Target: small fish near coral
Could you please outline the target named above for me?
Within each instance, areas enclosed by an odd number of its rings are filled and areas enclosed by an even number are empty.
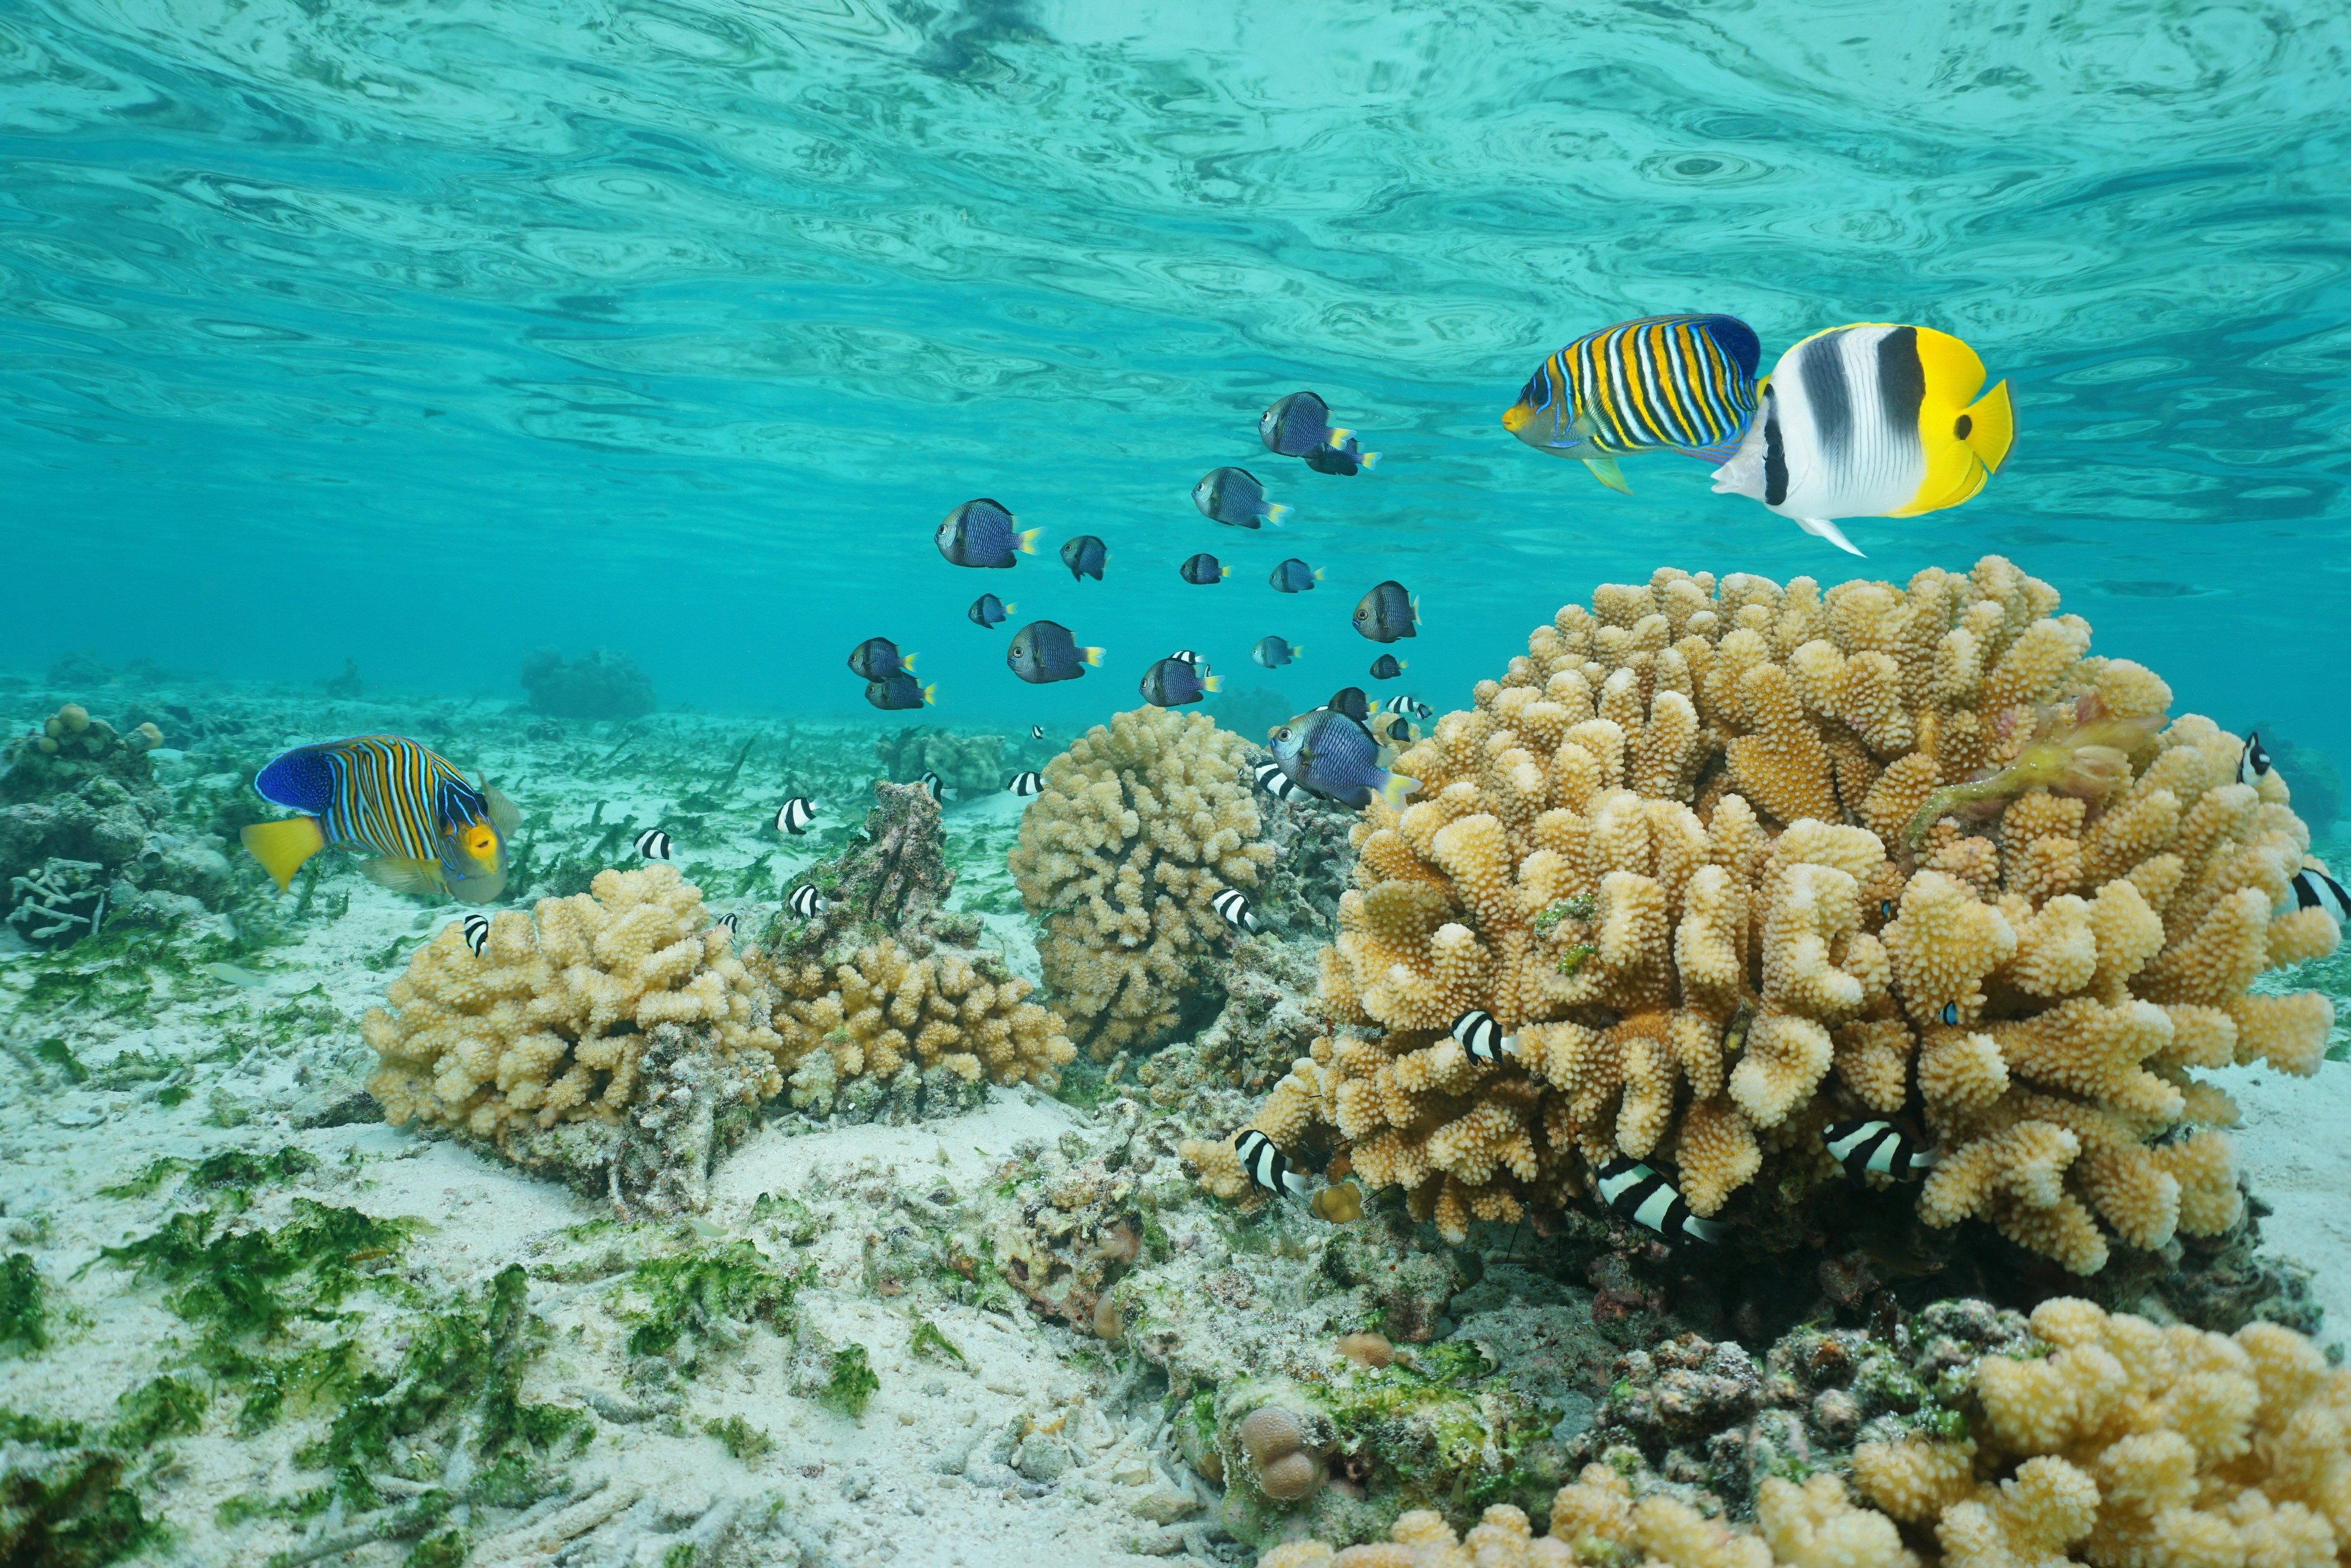
[[[1259,926],[1249,901],[1238,889],[1226,888],[1211,898],[1211,907],[1221,920],[1235,931],[1252,936],[1259,934]]]
[[[367,877],[395,892],[489,903],[504,892],[509,865],[507,840],[520,821],[517,809],[493,787],[470,785],[452,764],[415,741],[391,736],[365,736],[291,749],[279,755],[256,773],[253,788],[264,800],[305,814],[243,828],[242,843],[284,892],[300,865],[328,845],[373,853],[359,866]]]
[[[1219,582],[1230,575],[1230,568],[1223,565],[1211,554],[1201,552],[1187,558],[1179,568],[1179,575],[1186,583],[1196,585],[1210,585]]]
[[[795,796],[785,802],[775,813],[773,823],[776,830],[794,836],[805,834],[812,824],[817,810],[812,801],[804,796]]]
[[[1760,411],[1733,455],[1712,475],[1717,493],[1747,495],[1845,552],[1862,555],[1831,519],[1865,517],[1908,517],[1955,507],[1977,494],[2007,457],[2014,438],[2014,416],[2005,381],[1983,392],[1986,371],[1973,349],[1957,338],[1925,327],[1861,322],[1815,334],[1786,350],[1761,388]]]
[[[804,920],[812,919],[824,911],[828,905],[823,894],[814,884],[803,884],[794,890],[788,897],[787,905],[792,914]]]
[[[1266,1134],[1254,1129],[1244,1129],[1232,1139],[1250,1185],[1275,1197],[1303,1197],[1310,1191],[1311,1182],[1291,1170],[1287,1157]]]
[[[1820,1134],[1830,1155],[1856,1181],[1871,1171],[1898,1181],[1933,1168],[1941,1162],[1937,1151],[1922,1145],[1884,1119],[1857,1119],[1829,1124]]]
[[[1155,662],[1144,674],[1138,687],[1144,701],[1157,707],[1174,707],[1199,702],[1205,695],[1221,690],[1221,677],[1203,674],[1196,663],[1177,654]]]
[[[1212,470],[1196,483],[1191,495],[1195,505],[1204,517],[1228,526],[1255,529],[1263,525],[1280,528],[1290,508],[1267,501],[1261,481],[1244,468],[1227,466]]]
[[[2272,756],[2262,743],[2257,730],[2249,732],[2241,750],[2236,774],[2237,783],[2252,788],[2271,772],[2273,766]]]
[[[1669,1239],[1688,1239],[1717,1245],[1729,1239],[1729,1227],[1693,1214],[1675,1184],[1646,1164],[1621,1155],[1604,1165],[1596,1174],[1596,1187],[1605,1206],[1622,1218]]]
[[[1043,528],[1020,530],[1013,515],[1000,502],[983,497],[960,504],[948,514],[935,531],[935,544],[943,557],[955,566],[1004,570],[1015,566],[1019,554],[1034,554],[1036,542]]]
[[[1424,721],[1433,717],[1433,709],[1424,702],[1412,695],[1401,695],[1389,699],[1381,706],[1384,710]]]
[[[1292,645],[1280,636],[1268,634],[1252,648],[1251,655],[1252,661],[1268,669],[1279,668],[1292,663],[1302,650],[1302,645]]]
[[[1045,733],[1040,724],[1033,724],[1029,733],[1031,740],[1042,740]]]
[[[984,593],[977,597],[967,610],[967,618],[984,629],[991,629],[1006,621],[1017,607],[1014,603],[1003,601],[992,593]]]
[[[861,642],[850,653],[847,662],[852,672],[869,682],[887,680],[903,671],[913,672],[916,655],[901,653],[896,644],[888,638],[874,636]]]
[[[1359,809],[1376,797],[1399,810],[1418,784],[1414,779],[1384,770],[1378,763],[1379,746],[1363,724],[1334,709],[1323,708],[1301,716],[1273,732],[1269,748],[1287,776],[1313,792]]]
[[[1311,793],[1287,775],[1277,762],[1262,762],[1253,766],[1252,775],[1255,785],[1259,790],[1277,800],[1288,802],[1311,799]]]
[[[671,860],[674,844],[673,837],[662,829],[653,828],[640,832],[633,841],[634,852],[644,860],[665,861]]]
[[[1616,458],[1649,451],[1672,450],[1719,463],[1734,453],[1757,408],[1756,373],[1761,359],[1761,340],[1744,322],[1727,315],[1681,314],[1640,318],[1583,335],[1548,358],[1535,371],[1500,422],[1512,435],[1538,451],[1586,462],[1596,480],[1630,495]]]
[[[935,685],[922,685],[910,674],[902,671],[885,679],[868,681],[864,695],[871,706],[885,711],[917,709],[935,703]]]
[[[1447,1032],[1473,1060],[1490,1064],[1515,1054],[1515,1037],[1504,1035],[1498,1021],[1484,1009],[1471,1009],[1456,1019]]]
[[[2303,865],[2291,879],[2291,888],[2297,909],[2322,908],[2339,927],[2351,920],[2351,894],[2316,861],[2306,857]]]
[[[1067,628],[1049,620],[1031,622],[1017,633],[1007,652],[1007,664],[1018,677],[1030,684],[1043,684],[1080,678],[1088,667],[1099,666],[1104,650],[1098,646],[1079,646]]]
[[[1018,797],[1032,797],[1042,793],[1045,785],[1040,773],[1033,770],[1026,770],[1014,774],[1006,784],[1006,792]]]
[[[1382,654],[1369,665],[1368,673],[1371,678],[1377,682],[1400,678],[1408,665],[1407,662],[1398,660],[1392,654]]]
[[[1205,674],[1208,667],[1206,662],[1196,651],[1189,649],[1178,649],[1172,653],[1169,657],[1198,668]]]
[[[925,769],[916,781],[928,794],[935,803],[944,803],[945,780],[935,770]]]
[[[1419,738],[1418,728],[1402,715],[1380,709],[1368,715],[1362,722],[1385,752],[1400,753]],[[1391,759],[1384,757],[1384,765]]]
[[[1060,557],[1075,580],[1090,577],[1098,581],[1102,580],[1107,555],[1106,546],[1101,537],[1088,534],[1075,537],[1064,543],[1060,551]]]
[[[1372,711],[1366,694],[1359,687],[1348,686],[1335,691],[1323,706],[1361,723],[1367,721]]]
[[[1290,558],[1279,562],[1269,574],[1269,583],[1277,592],[1290,593],[1311,591],[1324,575],[1322,570],[1311,568],[1301,559]]]
[[[1416,601],[1401,584],[1392,580],[1381,582],[1366,592],[1353,613],[1353,624],[1360,634],[1382,644],[1416,636],[1419,620]]]
[[[487,916],[477,912],[466,914],[461,924],[462,937],[468,949],[478,958],[486,952],[492,924]]]
[[[737,913],[730,911],[718,916],[714,924],[726,929],[731,934],[739,934],[740,918]]]

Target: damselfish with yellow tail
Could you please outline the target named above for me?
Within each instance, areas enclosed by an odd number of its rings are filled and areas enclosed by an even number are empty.
[[[515,805],[493,787],[470,785],[452,764],[425,747],[402,737],[367,736],[294,748],[271,760],[255,778],[255,789],[266,800],[305,814],[246,827],[240,835],[245,847],[284,890],[302,863],[329,844],[371,855],[359,864],[363,875],[396,892],[485,903],[503,894],[508,873],[507,839],[520,820]]]

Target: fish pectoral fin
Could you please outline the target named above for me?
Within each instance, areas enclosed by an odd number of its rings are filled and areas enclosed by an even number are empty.
[[[492,826],[503,836],[511,834],[519,827],[520,816],[517,807],[501,791],[485,783],[481,788]]]
[[[240,841],[247,852],[272,876],[281,893],[287,888],[294,874],[307,860],[325,846],[325,840],[317,817],[298,816],[280,821],[247,825],[240,831]]]
[[[1799,517],[1794,519],[1801,529],[1806,533],[1824,539],[1844,551],[1857,557],[1866,558],[1829,518]]]
[[[1628,496],[1633,494],[1616,460],[1612,456],[1604,455],[1586,455],[1582,456],[1593,476],[1605,486]]]
[[[371,881],[393,892],[418,896],[436,896],[446,893],[446,882],[438,862],[410,858],[387,856],[360,862],[358,870]]]

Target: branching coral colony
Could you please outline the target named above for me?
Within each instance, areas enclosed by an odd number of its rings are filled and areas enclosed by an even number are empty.
[[[2139,664],[2089,656],[2090,628],[2047,585],[1990,556],[1965,576],[1929,570],[1907,587],[1657,572],[1646,586],[1608,585],[1531,634],[1527,653],[1399,761],[1425,788],[1401,813],[1374,802],[1353,831],[1361,859],[1321,965],[1320,1004],[1336,1026],[1265,1102],[1253,1124],[1291,1154],[1342,1152],[1367,1185],[1401,1187],[1446,1236],[1590,1193],[1595,1169],[1620,1155],[1675,1167],[1691,1209],[1718,1216],[1745,1186],[1783,1195],[1836,1176],[1820,1131],[1841,1118],[1893,1116],[1942,1152],[1916,1200],[1930,1226],[1975,1217],[2082,1275],[2105,1264],[2111,1236],[2142,1249],[2227,1228],[2241,1208],[2225,1127],[2236,1108],[2192,1070],[2255,1061],[2308,1075],[2323,1058],[2331,1005],[2319,994],[2249,995],[2258,973],[2332,952],[2337,935],[2324,912],[2296,911],[2288,886],[2309,845],[2277,774],[2239,782],[2240,741],[2200,716],[2164,721],[2170,691]],[[1515,1055],[1489,1064],[1468,1057],[1446,1030],[1468,1009],[1487,1009],[1515,1040]]]

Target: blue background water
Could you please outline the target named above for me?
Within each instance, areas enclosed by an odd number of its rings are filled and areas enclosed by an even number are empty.
[[[2351,588],[2344,530],[2351,12],[2335,4],[1231,4],[984,0],[956,6],[566,0],[0,0],[0,507],[11,580],[0,664],[36,668],[68,646],[235,674],[311,680],[353,655],[372,679],[507,695],[528,649],[608,644],[642,661],[670,704],[865,714],[842,655],[876,632],[921,653],[945,722],[1077,721],[1128,706],[1147,660],[1190,644],[1249,685],[1247,646],[1270,631],[1308,649],[1277,685],[1302,706],[1362,674],[1376,649],[1346,628],[1361,590],[1395,575],[1423,600],[1408,686],[1449,706],[1562,601],[1659,566],[1892,578],[1998,549],[2058,584],[2108,652],[2144,657],[2224,724],[2264,716],[2351,756],[2339,695]],[[1610,319],[1686,308],[1737,312],[1777,351],[1806,331],[1855,319],[1909,319],[1963,334],[2016,392],[2022,434],[2011,465],[1963,510],[1849,528],[1872,559],[1855,564],[1669,456],[1633,465],[1630,499],[1512,442],[1496,417],[1544,352]],[[1066,687],[1022,688],[963,607],[987,589],[1112,649],[1106,668]],[[1254,414],[1294,387],[1315,387],[1386,456],[1376,475],[1321,477],[1257,447]],[[928,541],[950,505],[985,492],[1048,529],[1044,554],[1009,573],[953,570]],[[1299,512],[1280,534],[1218,528],[1188,506],[1192,481],[1219,462],[1248,464]],[[1109,580],[1073,584],[1050,552],[1081,529],[1110,541]],[[1311,596],[1275,596],[1263,574],[1291,552],[1329,573]],[[1205,548],[1236,568],[1218,588],[1183,585],[1175,564]]]

